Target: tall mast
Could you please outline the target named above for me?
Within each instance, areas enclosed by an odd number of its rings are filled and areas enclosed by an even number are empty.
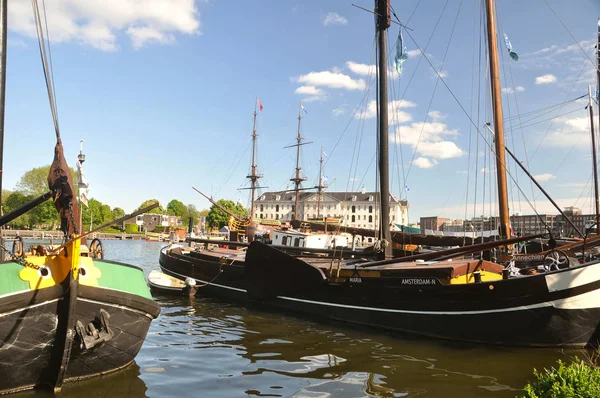
[[[497,185],[499,198],[500,232],[501,239],[508,239],[510,232],[510,225],[507,190],[507,184],[505,164],[505,153],[501,88],[499,73],[499,65],[497,43],[496,21],[494,4],[494,0],[486,0],[487,26],[488,44],[490,59],[490,74],[494,119],[495,147],[497,178]]]
[[[82,219],[83,209],[83,202],[81,199],[81,193],[78,199],[79,211],[79,216],[78,225],[79,231],[83,234],[84,228]],[[82,176],[83,171],[78,167],[78,189],[80,190],[87,187],[83,181]],[[80,152],[78,156],[78,160],[81,168],[85,160],[85,156],[83,153],[82,148],[84,140],[80,140]]]
[[[317,218],[320,218],[320,203],[323,190],[323,189],[327,187],[323,184],[323,176],[322,172],[323,160],[323,153],[324,149],[322,145],[321,149],[321,153],[319,163],[320,161],[319,174],[319,182],[317,186],[315,187],[317,190]]]
[[[7,39],[7,32],[8,28],[7,23],[7,0],[0,0],[0,215],[3,215],[2,202],[2,187],[3,165],[4,126],[5,112],[5,100],[6,78],[6,61]],[[4,248],[4,244],[2,236],[2,228],[0,228],[0,247]],[[0,249],[0,261],[4,260],[4,249]]]
[[[253,116],[253,122],[252,145],[251,173],[251,174],[246,177],[251,180],[251,206],[250,221],[254,218],[255,192],[257,187],[257,183],[258,179],[262,177],[262,175],[257,174],[257,167],[255,162],[256,142],[257,135],[256,132],[256,126],[257,108],[258,97],[255,105]]]
[[[389,0],[376,0],[376,5],[378,44],[379,104],[378,120],[379,130],[379,162],[381,206],[380,223],[380,235],[381,239],[387,241],[384,254],[386,258],[392,258],[392,243],[389,218],[389,171],[388,148],[388,107],[387,84],[386,35],[386,31],[390,26],[390,9]]]
[[[294,146],[297,146],[296,163],[296,173],[294,178],[290,179],[290,181],[293,181],[295,185],[295,202],[293,216],[293,220],[298,220],[299,191],[301,182],[307,179],[302,178],[300,173],[301,169],[299,164],[300,158],[300,146],[302,145],[301,126],[301,116],[302,104],[300,104],[298,116],[297,144]]]
[[[595,205],[595,214],[596,228],[600,228],[600,204],[598,182],[597,160],[596,149],[596,144],[594,126],[593,102],[592,91],[592,87],[590,84],[589,89],[589,105],[588,105],[590,116],[591,138],[592,153],[593,167],[594,191]]]
[[[600,93],[600,16],[598,19],[597,37],[598,36],[596,49],[597,51],[597,80],[596,93]],[[597,175],[594,176],[595,181],[596,203],[596,231],[600,236],[600,218],[598,206],[599,206],[598,195],[598,182]],[[593,148],[594,152],[594,169],[596,174],[597,164],[595,156],[596,152],[596,148],[594,144]],[[599,107],[598,112],[598,117],[599,127],[600,129],[600,98],[597,96],[596,98],[598,102]],[[593,127],[593,117],[592,119],[592,129]],[[591,102],[590,105],[591,108]]]

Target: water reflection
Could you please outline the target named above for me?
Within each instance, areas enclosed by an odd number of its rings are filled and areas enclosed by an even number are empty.
[[[538,368],[552,366],[558,358],[566,358],[582,351],[541,350],[500,347],[489,347],[393,336],[370,330],[342,325],[316,322],[294,316],[245,308],[206,298],[180,300],[159,298],[164,310],[148,340],[150,347],[144,353],[168,347],[170,362],[181,363],[178,369],[165,368],[164,374],[145,378],[151,396],[155,386],[172,378],[177,379],[177,390],[185,395],[187,381],[202,386],[205,391],[211,391],[210,396],[277,396],[336,397],[340,396],[399,397],[429,396],[434,397],[514,397],[530,376],[534,367]]]

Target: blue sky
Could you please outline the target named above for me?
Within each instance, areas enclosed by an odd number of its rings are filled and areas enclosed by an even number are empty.
[[[73,167],[83,138],[90,197],[130,212],[147,199],[156,198],[165,206],[174,197],[201,209],[210,205],[191,186],[216,197],[249,203],[248,183],[252,114],[257,95],[265,107],[258,115],[258,168],[265,176],[261,184],[275,190],[285,189],[295,170],[295,151],[283,147],[294,143],[301,99],[308,113],[302,115],[302,135],[313,143],[302,148],[302,169],[308,180],[305,186],[316,185],[321,145],[327,153],[325,172],[334,191],[375,189],[375,115],[369,104],[374,99],[371,66],[375,63],[373,16],[351,5],[351,1],[47,0],[58,110],[65,151]],[[576,205],[589,212],[591,171],[587,112],[585,100],[552,109],[531,122],[537,122],[521,130],[517,128],[517,107],[526,127],[529,113],[587,93],[587,84],[595,84],[594,65],[587,60],[579,44],[594,58],[599,1],[594,0],[498,0],[500,31],[507,33],[520,60],[510,62],[505,47],[501,46],[505,117],[509,107],[515,133],[507,132],[507,145],[524,161],[526,147],[531,172],[539,177],[561,206]],[[489,153],[480,139],[478,154],[476,134],[460,107],[437,77],[407,33],[404,37],[410,57],[403,65],[403,75],[391,74],[390,101],[397,101],[390,133],[404,144],[392,146],[392,193],[409,198],[411,222],[429,214],[454,218],[495,213],[494,185],[490,186]],[[4,188],[13,188],[25,171],[52,162],[54,136],[29,1],[12,1],[10,7],[5,131]],[[463,106],[480,125],[491,120],[483,58],[479,75],[480,1],[406,0],[391,3],[398,15],[412,30],[408,32],[425,53]],[[528,199],[534,201],[539,212],[554,212],[520,173],[513,172]],[[511,182],[511,212],[533,213]],[[389,28],[389,47],[394,46],[399,26]],[[371,0],[356,3],[372,9]]]

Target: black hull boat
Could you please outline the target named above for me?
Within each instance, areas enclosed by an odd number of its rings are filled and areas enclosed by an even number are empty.
[[[488,281],[465,283],[443,283],[443,273],[437,273],[442,278],[419,276],[417,270],[427,266],[387,267],[372,278],[367,271],[348,270],[348,277],[326,277],[328,270],[315,266],[258,242],[253,242],[247,250],[245,265],[232,265],[221,267],[209,264],[204,267],[196,263],[193,275],[180,275],[180,269],[188,269],[181,259],[168,255],[167,250],[161,251],[160,263],[163,271],[176,277],[193,277],[201,287],[198,294],[295,311],[329,319],[417,335],[477,343],[526,346],[597,347],[600,341],[600,261],[549,272]]]
[[[60,378],[60,384],[84,379],[118,370],[131,364],[142,346],[152,320],[158,316],[160,308],[150,297],[144,282],[143,272],[139,268],[107,261],[97,261],[93,263],[103,274],[97,281],[98,286],[86,286],[84,278],[77,288],[77,294],[74,298],[68,294],[72,280],[70,274],[62,282],[46,288],[29,290],[24,282],[15,277],[8,277],[3,290],[12,285],[13,292],[0,295],[0,375],[0,394],[35,388],[54,388]],[[15,275],[10,270],[24,270],[18,263],[5,262],[0,264],[3,275]],[[126,283],[113,283],[110,278],[120,275],[127,279]]]

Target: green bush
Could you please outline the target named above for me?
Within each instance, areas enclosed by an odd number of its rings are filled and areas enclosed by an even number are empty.
[[[167,227],[165,227],[161,225],[156,225],[153,231],[153,232],[160,233],[164,232],[166,228]]]
[[[585,364],[583,360],[576,358],[573,363],[566,365],[560,360],[558,362],[558,368],[544,369],[544,372],[539,372],[534,369],[534,376],[538,379],[528,383],[525,387],[519,398],[596,398],[600,397],[600,372],[598,368],[591,366]]]
[[[138,225],[136,224],[125,224],[125,232],[129,234],[139,233],[138,232]]]

